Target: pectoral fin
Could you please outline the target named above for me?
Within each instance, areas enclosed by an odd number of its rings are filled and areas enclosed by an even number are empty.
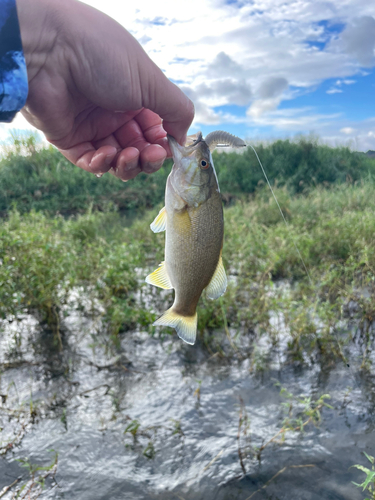
[[[157,269],[152,273],[146,277],[145,281],[150,284],[164,289],[172,289],[173,287],[172,285],[169,277],[166,270],[165,262],[163,261]]]
[[[165,231],[166,227],[166,210],[164,206],[150,226],[151,230],[155,233]]]
[[[168,310],[157,320],[152,325],[159,326],[169,326],[175,329],[179,337],[185,342],[192,345],[195,343],[197,330],[197,313],[193,316],[184,316],[180,315],[173,311],[173,307]]]
[[[206,294],[208,298],[212,299],[216,299],[223,295],[226,290],[227,286],[227,279],[225,271],[223,264],[221,255],[214,274],[209,284],[206,288]]]

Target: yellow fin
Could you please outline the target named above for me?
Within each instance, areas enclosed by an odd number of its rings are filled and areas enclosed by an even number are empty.
[[[157,269],[152,273],[146,277],[145,281],[149,284],[165,289],[172,289],[173,287],[172,285],[169,277],[166,270],[165,262],[163,261]]]
[[[184,316],[180,315],[173,311],[173,307],[168,310],[157,320],[152,325],[159,326],[169,326],[175,329],[179,337],[185,342],[191,345],[195,344],[197,329],[197,313],[193,316]]]
[[[220,254],[220,258],[218,263],[214,274],[209,284],[206,288],[206,293],[207,297],[213,300],[218,298],[223,295],[226,290],[227,286],[227,279],[225,271],[222,260],[222,256]]]
[[[166,210],[164,206],[159,212],[159,213],[155,219],[150,226],[151,230],[155,233],[165,231],[166,227]]]

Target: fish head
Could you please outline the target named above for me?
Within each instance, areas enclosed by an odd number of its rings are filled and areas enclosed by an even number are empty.
[[[170,177],[171,182],[174,189],[183,200],[190,206],[198,206],[206,201],[212,194],[213,190],[219,192],[219,187],[210,149],[204,140],[200,132],[195,141],[191,144],[187,146],[182,146],[172,137],[168,135],[169,144],[173,155],[174,163]]]

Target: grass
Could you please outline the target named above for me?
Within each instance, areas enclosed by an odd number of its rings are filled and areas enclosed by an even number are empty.
[[[74,304],[75,308],[83,308],[82,304],[74,292],[80,288],[80,296],[91,302],[92,306],[88,313],[93,313],[94,301],[100,301],[100,308],[95,313],[103,315],[103,320],[108,326],[107,333],[114,339],[120,330],[132,327],[143,319],[144,313],[135,304],[134,292],[137,288],[136,269],[142,261],[139,243],[134,240],[130,242],[123,241],[122,237],[126,231],[122,228],[119,216],[113,212],[101,213],[89,212],[77,218],[65,220],[61,217],[49,218],[42,213],[32,212],[22,216],[14,210],[0,228],[0,318],[12,320],[21,319],[25,313],[33,314],[39,321],[42,327],[51,331],[57,347],[62,350],[63,319],[67,309]],[[116,237],[108,238],[107,224],[117,226]]]
[[[210,352],[223,356],[240,353],[237,347],[245,337],[253,340],[253,348],[259,335],[267,335],[276,347],[282,335],[287,335],[288,355],[291,361],[303,363],[308,359],[323,360],[329,357],[346,362],[346,353],[354,335],[350,324],[356,321],[356,337],[363,349],[362,369],[368,367],[369,355],[373,346],[373,333],[370,327],[375,316],[374,283],[375,255],[375,205],[372,182],[355,185],[339,185],[326,189],[318,187],[306,194],[294,195],[285,187],[276,189],[276,194],[288,219],[288,227],[282,222],[270,194],[264,188],[255,193],[251,201],[239,203],[225,210],[226,229],[223,258],[228,273],[231,277],[229,288],[221,300],[212,301],[202,297],[198,312],[199,337]],[[163,259],[164,234],[152,234],[149,226],[157,209],[137,219],[131,227],[124,227],[122,219],[114,209],[103,212],[92,211],[67,219],[60,216],[52,218],[40,212],[21,215],[16,211],[11,212],[0,228],[0,314],[2,318],[21,319],[25,313],[33,314],[44,328],[52,332],[56,348],[62,350],[64,341],[64,318],[70,307],[81,309],[84,313],[101,317],[99,327],[114,345],[126,331],[139,327],[155,334],[152,323],[172,301],[173,295],[145,284],[144,277]],[[267,358],[260,358],[256,349],[251,348],[254,368],[259,369],[267,365]],[[294,245],[299,248],[310,274],[310,282]],[[355,310],[350,310],[351,300],[357,304]],[[172,333],[169,328],[162,331]],[[231,338],[227,347],[228,334]]]
[[[109,205],[114,205],[119,210],[126,210],[143,209],[152,207],[162,199],[166,181],[171,165],[170,161],[165,162],[165,166],[152,176],[141,174],[131,182],[123,183],[109,173],[100,179],[74,166],[67,160],[54,147],[40,148],[37,136],[19,137],[15,136],[12,145],[5,148],[5,153],[0,161],[0,215],[5,216],[12,208],[16,208],[21,213],[26,213],[32,210],[41,211],[50,215],[61,214],[65,216],[86,212],[88,205],[97,210],[106,210]]]
[[[36,136],[20,136],[14,135],[12,144],[2,148],[3,156],[0,160],[0,215],[5,216],[13,206],[22,214],[33,210],[42,211],[51,215],[62,214],[66,216],[86,212],[88,205],[98,210],[106,210],[108,205],[114,205],[119,211],[130,210],[142,210],[154,207],[163,199],[166,181],[171,165],[170,160],[157,172],[150,176],[145,174],[140,175],[130,182],[123,183],[108,173],[100,179],[89,173],[75,167],[70,163],[52,146],[45,148],[41,147]],[[268,145],[260,144],[257,150],[272,183],[281,186],[286,186],[291,193],[300,193],[319,185],[327,186],[333,183],[355,182],[365,178],[375,178],[375,160],[367,157],[362,153],[353,152],[344,147],[331,148],[321,144],[314,138],[301,138],[295,141],[280,140]],[[243,154],[220,152],[214,152],[214,161],[225,204],[235,199],[247,199],[250,194],[255,192],[265,181],[253,151],[249,147]]]
[[[260,464],[265,449],[270,446],[275,444],[282,445],[286,440],[286,436],[290,433],[300,433],[301,436],[306,432],[306,428],[313,426],[318,427],[322,421],[322,412],[324,409],[335,410],[332,406],[328,404],[324,401],[331,398],[328,394],[324,394],[314,400],[309,396],[295,396],[279,383],[274,384],[280,387],[280,395],[285,398],[285,402],[281,403],[282,412],[285,416],[282,422],[281,427],[271,438],[264,442],[259,446],[255,446],[253,442],[254,438],[251,432],[251,423],[242,398],[240,398],[240,407],[237,437],[238,455],[242,471],[246,476],[245,460],[257,460]]]
[[[352,466],[360,470],[366,474],[366,477],[362,483],[360,484],[353,482],[353,484],[359,488],[362,488],[362,492],[368,492],[369,496],[365,496],[367,497],[363,500],[375,500],[375,461],[374,457],[369,455],[365,451],[364,454],[371,465],[371,470],[367,467],[357,464]]]
[[[238,345],[246,338],[254,339],[253,348],[259,335],[267,335],[273,345],[277,346],[281,335],[287,335],[288,355],[291,360],[302,363],[309,359],[332,357],[346,362],[346,352],[353,336],[350,324],[356,321],[356,333],[363,350],[362,368],[368,367],[373,341],[371,326],[375,313],[375,302],[373,298],[375,259],[375,237],[374,160],[345,148],[329,148],[312,139],[302,138],[294,142],[282,141],[259,146],[257,150],[266,169],[287,220],[285,225],[267,186],[263,186],[263,180],[253,152],[249,148],[241,156],[234,153],[217,153],[214,158],[226,202],[237,199],[225,209],[225,240],[223,257],[226,269],[231,278],[227,292],[220,300],[211,301],[202,296],[198,312],[199,337],[210,353],[225,357],[229,352],[239,354]],[[19,321],[27,313],[36,317],[42,329],[51,332],[54,346],[61,351],[64,346],[64,318],[72,307],[100,318],[97,326],[114,347],[124,332],[138,327],[156,333],[152,323],[172,301],[172,295],[145,284],[144,277],[164,259],[164,234],[152,234],[149,225],[162,203],[168,166],[151,176],[140,176],[128,183],[122,183],[108,174],[100,179],[71,165],[53,148],[41,149],[35,137],[14,138],[0,162],[0,211],[6,216],[0,228],[0,318]],[[267,357],[252,348],[252,367],[262,369],[267,363]],[[119,214],[122,210],[138,208],[138,216],[130,226]],[[297,246],[308,269],[308,277],[297,250]],[[351,300],[357,305],[355,311],[350,311]],[[152,211],[144,213],[146,207],[154,207]]]
[[[280,141],[257,149],[272,182],[279,178],[275,191],[287,220],[286,226],[268,189],[264,185],[252,152],[236,155],[223,153],[214,157],[227,205],[225,209],[225,237],[223,257],[229,280],[228,290],[220,300],[210,301],[203,296],[199,304],[198,340],[207,349],[207,355],[225,359],[250,357],[250,370],[257,373],[267,370],[275,352],[282,346],[282,363],[301,365],[319,364],[322,368],[337,363],[348,364],[354,342],[362,371],[373,371],[370,355],[374,347],[375,293],[375,187],[373,179],[374,161],[344,148],[333,149],[302,139],[298,142]],[[161,206],[168,167],[151,176],[142,176],[126,185],[108,175],[98,179],[70,165],[52,148],[39,151],[33,138],[16,142],[0,164],[0,210],[4,216],[0,229],[0,316],[3,326],[8,322],[21,322],[27,313],[33,315],[56,351],[65,350],[65,318],[74,310],[97,319],[92,345],[103,344],[113,353],[118,348],[121,338],[136,329],[146,330],[153,336],[157,332],[151,323],[172,303],[173,294],[147,285],[143,278],[164,259],[164,234],[152,234],[149,226]],[[245,459],[260,456],[266,446],[276,443],[292,432],[302,432],[306,426],[319,424],[321,410],[328,406],[323,395],[313,400],[283,391],[285,418],[277,434],[257,448],[249,445],[250,429],[245,409],[241,407],[238,435],[239,455],[243,471]],[[145,428],[135,419],[124,428],[124,443],[150,460],[159,451],[155,443],[156,428]],[[9,452],[21,439],[36,410],[31,408],[21,414],[20,429],[15,439],[0,446],[0,454]],[[355,466],[367,475],[360,487],[373,499],[374,479],[372,456],[369,467]],[[25,495],[40,489],[36,474],[19,494]],[[120,215],[121,211],[136,208],[138,216],[131,224]],[[8,354],[9,362],[15,357],[21,334],[16,332],[12,348]],[[179,422],[167,431],[183,435]],[[114,412],[120,411],[118,398],[112,394]],[[308,270],[308,275],[294,246],[299,249]],[[200,384],[193,395],[200,405]],[[171,328],[160,330],[161,335],[175,334]],[[267,340],[267,349],[261,348],[260,338]],[[41,469],[41,482],[50,469]],[[61,422],[66,427],[66,416],[63,412]]]

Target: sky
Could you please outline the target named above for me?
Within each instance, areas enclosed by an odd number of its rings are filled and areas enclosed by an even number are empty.
[[[360,151],[375,150],[375,2],[370,0],[193,0],[176,2],[176,0],[126,2],[122,0],[87,0],[86,3],[106,13],[125,27],[141,44],[151,58],[195,103],[196,115],[190,133],[202,130],[204,135],[213,130],[225,130],[253,142],[311,134],[332,145],[343,144]],[[0,125],[0,140],[6,137],[10,129],[31,127],[19,114],[11,125]]]

